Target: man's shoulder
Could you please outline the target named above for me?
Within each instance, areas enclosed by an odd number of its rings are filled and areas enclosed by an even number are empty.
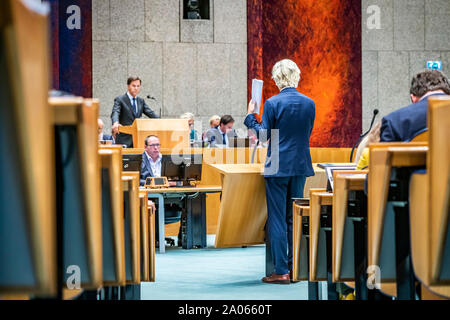
[[[288,89],[284,89],[289,91],[283,92],[283,91],[276,95],[266,100],[270,103],[276,104],[276,103],[280,101],[293,100],[308,104],[314,105],[314,101],[312,99],[301,93],[296,89],[294,88],[290,88],[290,90]]]
[[[117,100],[121,101],[126,98],[128,98],[126,93],[121,95],[120,95],[114,98],[116,99],[113,100]]]
[[[389,120],[394,121],[398,119],[402,119],[406,116],[416,116],[418,111],[426,111],[428,106],[427,99],[425,99],[415,103],[411,104],[394,111],[385,116],[384,117],[385,120]]]

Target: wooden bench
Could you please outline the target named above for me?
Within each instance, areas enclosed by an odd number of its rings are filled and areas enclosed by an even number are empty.
[[[424,286],[423,291],[427,290],[437,295],[448,298],[450,297],[450,260],[449,193],[450,187],[449,183],[450,171],[449,165],[450,149],[449,136],[450,120],[449,116],[450,108],[450,99],[446,97],[432,97],[429,99],[428,114],[429,142],[429,151],[426,161],[426,172],[413,174],[411,179],[410,194],[410,225],[412,262],[416,276]]]
[[[140,211],[140,235],[141,267],[141,281],[149,281],[150,277],[150,247],[149,220],[149,203],[148,198],[146,193],[139,193]]]
[[[56,186],[57,194],[57,228],[59,237],[57,241],[61,246],[59,251],[63,273],[62,277],[64,286],[71,275],[66,272],[69,266],[79,266],[81,274],[81,288],[95,291],[103,285],[102,244],[101,180],[100,169],[100,159],[98,155],[98,141],[97,124],[99,101],[94,99],[84,99],[80,97],[65,97],[63,98],[49,98],[49,106],[53,113],[55,132],[56,176],[58,177]],[[68,298],[73,297],[76,291],[66,289],[65,293]]]
[[[13,293],[14,297],[53,297],[57,291],[57,276],[56,233],[54,227],[56,218],[55,199],[54,151],[52,114],[47,103],[49,84],[49,60],[48,11],[36,12],[20,1],[5,0],[0,2],[0,75],[1,79],[0,98],[0,155],[2,163],[0,170],[0,174],[4,188],[0,197],[0,298]]]
[[[124,223],[123,214],[124,210],[122,184],[122,169],[121,148],[100,148],[99,153],[101,163],[102,195],[102,215],[103,275],[104,295],[106,299],[112,299],[117,298],[117,290],[111,287],[126,285],[125,272],[125,264]]]
[[[409,244],[409,235],[405,237],[403,227],[409,225],[409,220],[404,218],[408,216],[407,209],[408,197],[404,190],[408,188],[410,172],[416,168],[424,167],[428,149],[427,143],[419,142],[409,143],[378,143],[369,145],[370,154],[368,192],[368,266],[379,266],[381,272],[380,277],[382,285],[381,291],[399,298],[413,299],[414,295],[414,281],[410,278],[412,270],[408,267],[408,263],[401,263],[405,261]],[[396,287],[391,284],[396,283]],[[391,283],[385,285],[382,283]],[[401,287],[397,286],[401,283]]]
[[[334,282],[339,282],[352,281],[346,284],[356,289],[356,300],[364,300],[375,299],[375,291],[367,289],[367,198],[364,192],[364,184],[368,170],[354,171],[334,171],[333,217],[332,220],[333,226],[332,230],[333,240],[333,267],[332,274]]]

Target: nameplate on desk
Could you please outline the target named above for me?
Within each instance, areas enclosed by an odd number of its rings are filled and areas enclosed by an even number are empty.
[[[169,183],[168,182],[167,177],[147,177],[145,183],[144,187],[149,188],[158,188],[169,187]]]

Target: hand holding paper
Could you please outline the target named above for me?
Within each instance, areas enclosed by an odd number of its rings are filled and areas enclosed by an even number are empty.
[[[252,85],[252,99],[256,104],[255,109],[254,107],[253,113],[260,113],[260,111],[262,95],[263,82],[262,80],[254,79],[253,78]]]

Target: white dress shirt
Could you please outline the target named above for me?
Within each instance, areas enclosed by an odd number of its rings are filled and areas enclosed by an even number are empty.
[[[226,133],[225,134],[225,141],[223,141],[223,145],[227,147],[228,147],[228,137]],[[217,128],[219,132],[222,137],[222,141],[223,140],[223,136],[224,132],[221,131],[220,126],[217,127]]]
[[[149,156],[147,152],[145,152],[146,155],[149,161],[154,178],[155,177],[161,177],[161,162],[162,156],[160,153],[158,158],[155,163],[152,158]]]

